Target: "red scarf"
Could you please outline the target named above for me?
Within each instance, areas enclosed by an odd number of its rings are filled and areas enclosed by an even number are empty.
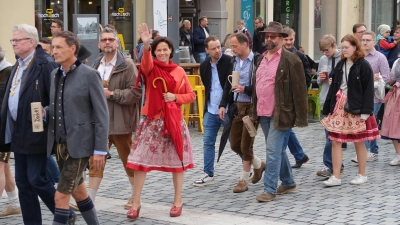
[[[163,108],[165,104],[164,103],[163,93],[165,93],[163,81],[159,80],[155,81],[156,88],[154,88],[153,83],[153,79],[160,77],[164,79],[166,83],[167,89],[168,92],[173,93],[176,85],[176,83],[173,77],[170,72],[179,66],[170,60],[168,64],[161,62],[154,58],[153,63],[153,69],[150,74],[144,82],[146,86],[146,90],[149,89],[149,99],[146,99],[148,106],[148,118],[151,119],[160,112]],[[137,87],[141,79],[141,69],[139,68],[138,76],[135,87]]]

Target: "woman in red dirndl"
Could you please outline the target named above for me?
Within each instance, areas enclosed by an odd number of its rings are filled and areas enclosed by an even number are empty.
[[[142,189],[145,181],[147,172],[154,170],[166,172],[172,172],[174,188],[174,202],[170,212],[171,217],[181,216],[183,204],[182,196],[183,176],[184,171],[194,167],[192,148],[189,131],[183,118],[183,114],[180,109],[181,105],[191,103],[195,100],[195,95],[184,70],[169,59],[173,56],[174,48],[171,40],[167,37],[159,37],[154,40],[150,48],[151,30],[148,29],[147,24],[141,24],[138,31],[144,44],[144,49],[139,74],[142,73],[144,78],[146,94],[146,101],[142,111],[142,118],[134,139],[130,154],[127,161],[127,167],[134,170],[134,191],[132,208],[127,213],[127,218],[136,219],[139,215],[141,204],[140,198]],[[151,57],[155,55],[155,60]]]
[[[332,142],[332,156],[333,174],[328,180],[323,182],[326,186],[334,186],[341,185],[340,172],[342,161],[342,142],[354,142],[358,161],[358,175],[349,183],[354,184],[361,184],[368,181],[366,174],[366,165],[367,153],[364,141],[380,138],[379,132],[373,112],[374,99],[373,72],[369,64],[364,58],[364,54],[361,48],[360,42],[352,35],[347,35],[341,40],[342,50],[341,61],[338,63],[333,72],[332,82],[323,109],[323,114],[327,115],[320,121],[329,132],[329,138]],[[346,102],[350,108],[345,110]]]

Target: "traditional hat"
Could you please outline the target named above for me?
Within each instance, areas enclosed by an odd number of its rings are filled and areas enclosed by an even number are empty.
[[[78,54],[77,58],[81,61],[82,61],[90,57],[92,53],[88,50],[82,45],[81,44],[79,51],[78,50]]]
[[[283,28],[282,24],[278,22],[272,21],[273,22],[269,22],[269,23],[263,31],[260,31],[265,33],[267,32],[276,33],[278,33],[284,37],[288,37],[288,34],[283,32]]]

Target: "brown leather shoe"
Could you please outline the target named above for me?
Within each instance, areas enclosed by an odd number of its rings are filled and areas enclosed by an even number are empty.
[[[254,174],[252,178],[252,183],[255,184],[262,178],[262,173],[265,171],[266,163],[262,161],[261,164],[260,168],[258,169],[254,169]]]
[[[262,194],[256,197],[256,200],[260,202],[269,202],[276,199],[276,195],[271,194],[267,192],[263,192]]]
[[[248,190],[248,186],[247,181],[243,180],[239,180],[238,184],[237,184],[233,190],[234,193],[240,193],[244,192]]]
[[[290,192],[297,190],[297,185],[291,186],[287,186],[279,185],[278,189],[277,187],[277,192],[276,194],[280,195]]]

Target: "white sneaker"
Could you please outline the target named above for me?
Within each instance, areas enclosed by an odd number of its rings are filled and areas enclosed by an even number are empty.
[[[199,187],[205,186],[207,185],[214,184],[215,182],[215,176],[211,177],[206,173],[202,173],[204,174],[197,180],[193,183],[194,186]]]
[[[369,161],[373,161],[377,159],[378,158],[378,154],[376,153],[370,153],[372,152],[368,153],[367,158],[367,162]],[[358,163],[358,160],[356,155],[355,157],[351,159],[352,162],[357,163]]]
[[[323,182],[324,185],[329,186],[337,186],[341,185],[341,179],[337,179],[336,177],[332,175],[328,180]]]
[[[392,161],[391,160],[389,164],[393,166],[395,166],[399,164],[400,164],[400,156],[398,155],[396,155],[394,159]]]
[[[378,154],[376,153],[372,153],[370,152],[367,157],[367,163],[369,161],[373,161],[377,159],[378,158]]]
[[[360,174],[359,174],[355,177],[356,178],[349,183],[355,185],[366,183],[368,181],[367,176],[363,176]]]

